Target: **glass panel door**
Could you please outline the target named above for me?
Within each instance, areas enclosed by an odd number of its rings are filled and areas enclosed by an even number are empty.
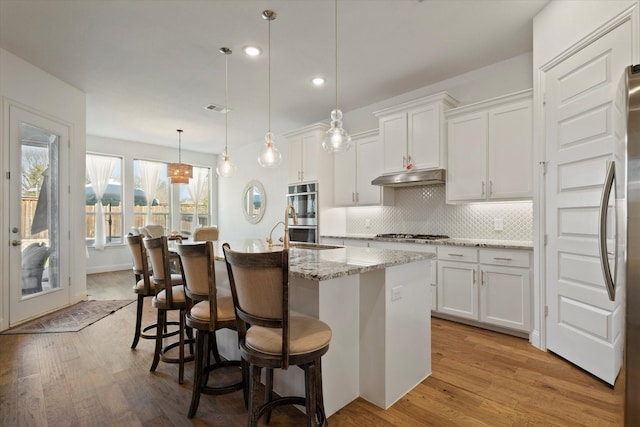
[[[61,262],[62,245],[61,208],[63,200],[61,182],[67,176],[62,172],[61,163],[64,141],[68,141],[68,128],[60,124],[15,107],[10,106],[10,215],[10,302],[10,326],[69,304],[68,278],[68,270]]]

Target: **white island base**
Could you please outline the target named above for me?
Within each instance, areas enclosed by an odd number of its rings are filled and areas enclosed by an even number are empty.
[[[327,418],[360,396],[385,410],[431,374],[430,260],[424,259],[406,263],[324,280],[308,279],[291,275],[290,280],[290,310],[323,320],[332,328],[332,337],[329,349],[322,359],[323,387],[325,410]],[[280,395],[293,395],[304,396],[304,372],[295,366],[287,370],[274,370],[274,391]],[[237,337],[229,331],[218,331],[218,344],[222,355],[238,359]],[[223,274],[226,270],[223,262],[215,261],[219,288],[229,285]]]

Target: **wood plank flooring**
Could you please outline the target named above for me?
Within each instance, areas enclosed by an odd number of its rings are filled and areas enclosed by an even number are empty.
[[[130,350],[135,318],[135,303],[126,307],[77,333],[18,335],[0,335],[0,426],[246,426],[246,414],[240,392],[219,396],[202,396],[197,417],[190,420],[186,417],[191,395],[192,364],[187,365],[184,385],[177,384],[177,366],[161,363],[155,373],[148,372],[153,353],[153,342],[141,339],[136,350]],[[620,383],[613,389],[554,355],[537,350],[525,340],[435,318],[432,322],[432,358],[433,374],[386,411],[359,398],[329,418],[329,425],[336,426],[622,426],[623,389]],[[128,271],[87,276],[90,299],[119,299],[131,297],[132,273]],[[304,416],[294,408],[279,408],[272,417],[270,426],[295,426],[304,424]],[[149,303],[145,310],[145,321],[151,322],[156,315]]]

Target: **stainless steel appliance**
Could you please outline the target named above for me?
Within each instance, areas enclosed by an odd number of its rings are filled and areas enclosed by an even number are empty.
[[[291,241],[318,243],[318,212],[317,208],[318,202],[318,183],[293,184],[288,187],[287,204],[293,206],[296,212],[299,224],[295,224],[291,212],[288,216],[290,242]]]
[[[382,175],[372,180],[371,184],[386,187],[406,187],[431,185],[444,184],[446,180],[446,170],[442,169],[437,169],[433,170],[423,170],[402,172],[391,174]]]
[[[622,167],[611,166],[615,177],[616,203],[617,213],[616,218],[618,230],[617,237],[616,265],[612,266],[614,273],[612,278],[607,259],[606,242],[600,242],[600,247],[604,276],[609,288],[619,286],[626,287],[625,346],[624,362],[625,382],[625,426],[640,426],[640,65],[627,67],[624,79],[625,83],[622,92],[626,99],[626,148],[623,140],[616,152],[615,159]],[[607,204],[603,195],[603,206]]]

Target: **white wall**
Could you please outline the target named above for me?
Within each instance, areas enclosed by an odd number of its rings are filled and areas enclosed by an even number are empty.
[[[532,75],[532,53],[530,52],[473,71],[456,76],[416,90],[401,94],[383,101],[344,113],[344,127],[352,134],[378,128],[378,121],[372,112],[408,101],[440,92],[446,91],[464,105],[531,88],[533,84]]]
[[[1,137],[2,175],[4,177],[9,168],[8,162],[9,138],[7,102],[64,124],[70,128],[70,157],[66,166],[70,168],[70,181],[71,185],[69,210],[70,214],[71,238],[67,254],[61,254],[63,260],[69,260],[71,283],[71,303],[85,298],[86,290],[84,234],[84,227],[74,227],[73,224],[84,224],[84,210],[81,202],[84,198],[84,181],[86,117],[86,109],[85,94],[39,69],[5,50],[0,49],[0,93],[2,97],[2,118],[0,122]],[[0,330],[8,326],[9,300],[8,278],[9,275],[7,245],[0,245],[0,254],[2,261],[1,289],[2,301],[0,308]],[[3,203],[3,207],[0,211],[0,222],[3,226],[1,235],[3,243],[10,240],[9,231],[10,227],[7,203]],[[0,188],[0,200],[6,201],[8,197],[8,181],[3,179],[3,184]],[[68,159],[61,159],[66,163]]]
[[[257,161],[258,156],[264,144],[262,141],[239,148],[228,147],[231,159],[237,166],[236,174],[232,177],[218,179],[218,212],[220,236],[220,241],[234,241],[258,238],[265,239],[277,222],[284,220],[284,209],[286,205],[287,175],[287,148],[286,139],[281,135],[276,135],[276,146],[281,152],[283,156],[282,164],[278,167],[273,169],[262,168]],[[266,208],[265,215],[259,223],[251,224],[246,220],[242,211],[242,198],[244,187],[252,180],[259,180],[266,189]],[[279,225],[273,233],[274,239],[284,235],[283,226]]]
[[[601,0],[579,1],[561,1],[553,0],[533,20],[534,39],[533,54],[534,69],[538,70],[543,65],[572,47],[576,43],[605,24],[610,20],[638,2],[637,0]]]
[[[133,200],[133,159],[140,159],[164,162],[173,162],[177,160],[177,147],[164,147],[146,143],[120,140],[91,135],[87,135],[86,151],[89,153],[115,155],[123,158],[123,164],[124,200]],[[131,268],[131,256],[126,244],[109,246],[102,251],[90,247],[86,268],[86,273],[92,273],[127,269]],[[210,208],[212,212],[211,223],[217,224],[217,190],[217,178],[215,174],[215,166],[218,159],[215,155],[182,150],[182,160],[194,166],[211,168],[212,172],[210,187],[213,193],[209,195],[211,202]],[[134,213],[132,204],[127,204],[123,213],[124,219],[124,234],[133,226]]]

